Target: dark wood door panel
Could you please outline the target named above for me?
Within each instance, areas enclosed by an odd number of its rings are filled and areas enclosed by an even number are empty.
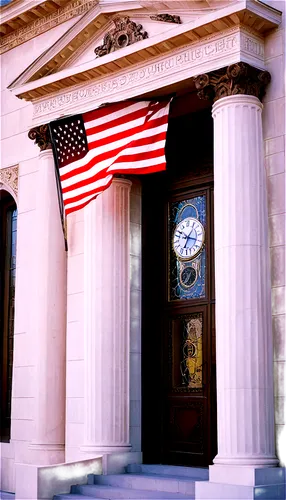
[[[200,163],[200,147],[205,159],[208,154],[205,145],[200,143],[199,132],[196,128],[199,122],[207,134],[211,116],[204,115],[196,122],[193,116],[191,127],[185,116],[182,125],[192,130],[198,139],[195,145],[195,165],[189,154],[189,141],[182,142],[182,128],[173,126],[169,130],[169,161],[167,155],[167,172],[143,177],[143,293],[142,312],[142,432],[143,462],[148,462],[195,466],[208,466],[216,452],[215,343],[214,306],[213,211],[213,178],[211,162]],[[186,219],[195,219],[204,226],[205,236],[204,244],[193,257],[182,259],[174,249],[175,229]],[[181,219],[176,218],[176,213],[182,214],[186,209],[186,217]],[[189,285],[183,272],[194,281]]]
[[[205,418],[206,411],[205,409],[206,401],[203,397],[192,401],[186,398],[179,398],[169,399],[168,414],[166,419],[167,425],[165,447],[164,452],[165,462],[184,465],[203,465],[205,461],[206,449],[205,429],[206,425]]]

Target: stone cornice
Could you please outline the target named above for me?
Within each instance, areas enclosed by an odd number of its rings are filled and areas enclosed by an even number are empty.
[[[10,20],[15,18],[31,9],[31,8],[35,8],[45,1],[43,0],[14,0],[13,2],[1,7],[1,24],[5,23]]]
[[[28,24],[24,27],[16,30],[11,33],[4,36],[0,39],[0,54],[5,52],[59,25],[68,20],[80,15],[84,14],[98,3],[98,0],[73,0],[68,5],[46,16],[40,18]]]
[[[159,88],[163,88],[178,82],[189,79],[201,73],[202,69],[206,72],[214,71],[239,61],[243,61],[264,70],[264,45],[262,39],[240,28],[234,28],[184,47],[173,51],[164,57],[160,56],[154,59],[118,73],[113,77],[108,76],[77,86],[69,91],[58,92],[54,95],[47,98],[42,98],[34,101],[34,123],[38,124],[50,121],[66,114],[79,113],[93,109],[104,103],[136,97],[144,93],[151,92]]]
[[[250,95],[262,100],[265,93],[266,86],[270,83],[271,77],[269,71],[262,71],[242,62],[230,65],[226,68],[207,74],[201,74],[195,78],[195,85],[198,91],[198,97],[202,99],[209,100],[215,102],[220,99],[225,97],[239,94]]]
[[[39,97],[44,94],[53,93],[56,88],[61,88],[75,85],[85,80],[89,82],[92,72],[95,77],[103,74],[112,73],[121,68],[133,65],[142,60],[147,60],[160,54],[164,55],[174,47],[186,46],[190,41],[197,41],[211,34],[215,34],[228,28],[242,25],[251,28],[255,33],[259,29],[263,33],[278,25],[281,20],[281,16],[278,11],[275,11],[276,18],[271,10],[266,6],[259,6],[259,13],[257,13],[257,6],[255,0],[241,0],[235,4],[216,10],[190,22],[180,25],[170,25],[170,29],[147,40],[142,41],[136,45],[136,49],[127,46],[114,54],[107,54],[101,61],[93,60],[79,65],[75,68],[69,68],[61,69],[61,61],[66,61],[87,38],[86,31],[90,32],[88,37],[94,36],[94,21],[102,26],[110,17],[104,15],[109,9],[104,3],[104,12],[101,5],[93,8],[57,42],[36,61],[18,78],[11,84],[10,89],[30,81],[33,83],[25,85],[23,90],[28,90],[29,94],[21,92],[21,96],[29,100]],[[252,13],[254,7],[256,14]],[[37,87],[42,89],[37,92]],[[132,58],[128,58],[132,53]]]

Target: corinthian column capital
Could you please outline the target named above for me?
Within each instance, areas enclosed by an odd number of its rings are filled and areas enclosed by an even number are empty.
[[[211,100],[214,102],[221,98],[234,95],[241,94],[254,96],[261,100],[265,93],[265,89],[271,78],[269,71],[259,70],[243,62],[239,62],[214,72],[198,75],[195,79],[195,85],[198,91],[198,97],[202,99]]]
[[[52,148],[51,143],[51,139],[49,129],[47,124],[32,128],[28,133],[28,137],[32,140],[34,140],[34,143],[40,148],[40,152]]]

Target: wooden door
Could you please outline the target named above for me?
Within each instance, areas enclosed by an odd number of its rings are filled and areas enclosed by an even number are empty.
[[[170,123],[167,142],[167,172],[144,177],[143,182],[143,317],[142,338],[143,458],[145,463],[161,463],[197,466],[208,466],[216,452],[215,353],[213,231],[213,177],[211,160],[212,154],[212,125],[209,110],[178,118]],[[203,145],[198,132],[203,126],[206,138]],[[191,136],[194,141],[191,149]]]

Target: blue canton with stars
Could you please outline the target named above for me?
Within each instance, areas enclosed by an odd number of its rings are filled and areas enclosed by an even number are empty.
[[[88,153],[88,146],[84,123],[82,115],[77,115],[50,123],[50,129],[53,145],[54,152],[56,156],[58,167],[61,168],[82,158]]]

